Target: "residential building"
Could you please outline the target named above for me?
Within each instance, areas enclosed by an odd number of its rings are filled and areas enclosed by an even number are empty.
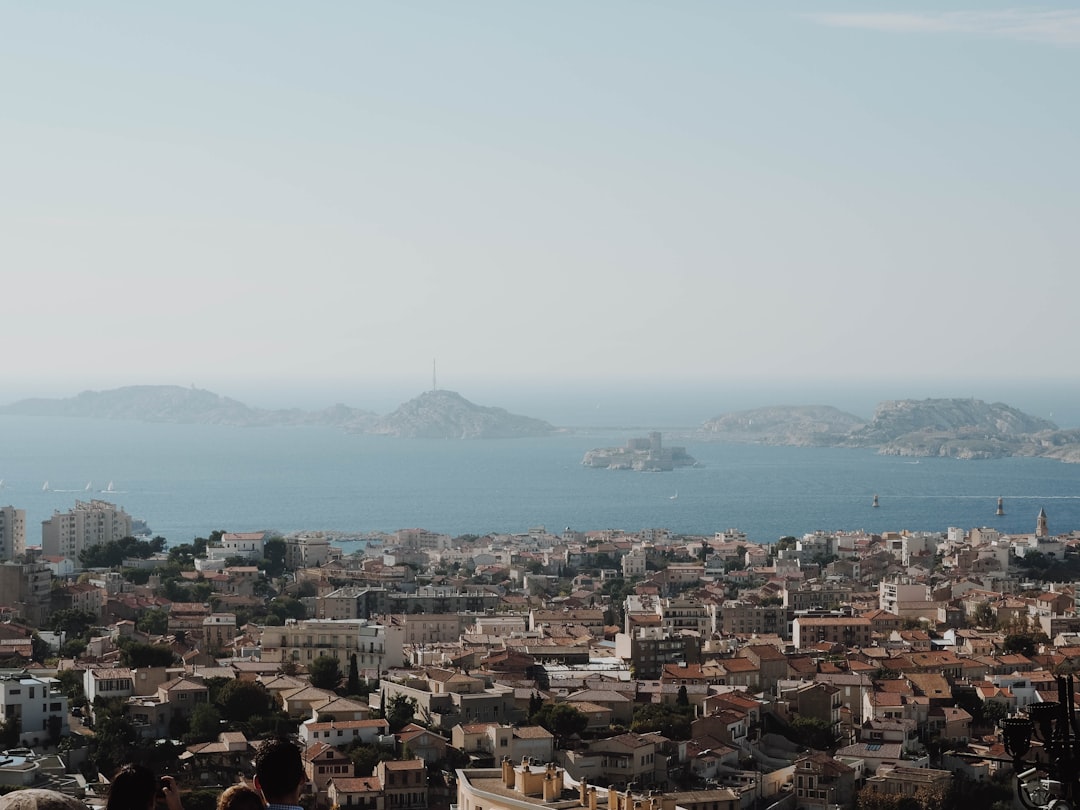
[[[860,617],[819,617],[799,616],[792,622],[792,641],[796,649],[803,649],[818,643],[843,644],[846,648],[871,646],[872,642],[871,620]]]
[[[12,506],[0,507],[0,560],[12,561],[26,552],[25,517],[25,510],[16,508]]]
[[[19,725],[19,745],[34,747],[57,742],[71,731],[68,726],[68,699],[55,682],[30,676],[22,672],[0,674],[0,714],[7,722],[14,721]]]
[[[851,806],[855,790],[855,772],[853,768],[825,753],[815,753],[796,761],[794,781],[795,793],[799,808],[826,808]]]
[[[427,769],[423,760],[419,759],[405,760],[383,761],[376,766],[374,775],[378,778],[383,787],[386,810],[428,810],[428,796]]]
[[[366,677],[379,677],[383,670],[404,664],[404,634],[402,628],[387,624],[377,624],[364,619],[341,620],[323,619],[299,620],[290,620],[283,626],[265,628],[263,632],[261,661],[271,663],[282,663],[290,660],[305,665],[321,656],[336,658],[346,670],[352,655],[356,654],[359,671]]]
[[[286,568],[292,570],[318,567],[330,559],[330,541],[323,533],[306,534],[285,538],[286,547],[285,564]]]
[[[0,565],[0,603],[12,608],[15,614],[20,616],[27,622],[35,626],[43,626],[51,612],[51,593],[52,571],[46,563],[29,563],[5,562]]]
[[[629,664],[635,677],[639,679],[658,679],[667,663],[700,663],[702,644],[701,637],[693,633],[669,635],[660,627],[641,626],[635,628],[633,633],[620,633],[616,635],[616,656]]]
[[[64,556],[77,561],[83,549],[118,540],[132,535],[132,519],[122,508],[95,498],[89,502],[77,501],[73,509],[63,513],[56,511],[52,517],[42,522],[42,553],[51,556]]]

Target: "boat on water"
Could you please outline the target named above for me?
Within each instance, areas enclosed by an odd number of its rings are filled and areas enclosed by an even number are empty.
[[[674,494],[670,496],[669,495],[669,500],[674,500],[678,499],[679,495],[677,489]]]
[[[43,483],[42,490],[44,492],[52,491],[51,490],[50,484],[48,480],[47,480]]]

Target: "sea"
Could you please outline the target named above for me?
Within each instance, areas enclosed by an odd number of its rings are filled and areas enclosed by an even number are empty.
[[[335,531],[353,537],[405,528],[422,528],[451,535],[524,532],[542,526],[549,531],[664,528],[680,534],[705,535],[736,528],[758,543],[819,530],[928,531],[989,526],[1008,533],[1032,532],[1040,509],[1046,510],[1053,534],[1080,529],[1080,466],[1042,459],[966,460],[886,456],[862,449],[772,447],[695,441],[672,429],[664,441],[685,446],[702,466],[669,472],[645,473],[584,468],[580,462],[588,449],[622,444],[641,429],[582,427],[544,438],[507,440],[409,440],[351,434],[321,427],[256,428],[0,415],[0,503],[27,510],[27,543],[41,542],[37,526],[56,511],[67,511],[79,500],[98,498],[117,504],[175,546],[214,531]],[[1004,498],[1004,516],[995,516],[998,497]]]

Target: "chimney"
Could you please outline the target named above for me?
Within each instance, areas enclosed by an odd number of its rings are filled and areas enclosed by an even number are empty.
[[[562,785],[560,776],[556,771],[553,763],[549,763],[548,769],[544,776],[543,789],[543,798],[544,802],[554,802],[560,797]]]
[[[579,803],[581,807],[588,807],[587,798],[588,784],[586,778],[582,777],[579,783]]]
[[[588,789],[588,810],[597,810],[597,789],[591,785]]]
[[[502,775],[502,779],[506,788],[512,789],[515,784],[515,778],[514,769],[509,757],[508,756],[504,756],[501,763]]]

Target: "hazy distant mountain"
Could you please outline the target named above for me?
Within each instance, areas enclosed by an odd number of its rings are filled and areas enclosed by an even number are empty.
[[[511,438],[548,435],[556,428],[543,420],[512,414],[500,408],[474,405],[456,392],[445,390],[434,390],[426,392],[402,405],[391,414],[381,419],[369,431],[373,433],[410,438],[443,438],[458,439],[481,438]]]
[[[192,387],[147,385],[123,387],[104,391],[85,391],[73,397],[58,399],[33,398],[0,407],[0,414],[115,419],[155,422],[217,424],[238,426],[281,425],[321,425],[355,429],[360,429],[373,423],[378,417],[372,413],[339,405],[321,411],[311,412],[296,409],[282,410],[268,410],[253,408],[233,399]]]
[[[888,400],[878,405],[872,420],[868,422],[830,407],[814,406],[765,408],[729,414],[708,420],[702,426],[703,435],[726,440],[782,445],[876,447],[880,453],[913,456],[943,456],[961,458],[988,458],[1019,455],[1052,457],[1067,461],[1080,461],[1080,431],[1061,431],[1052,422],[1026,414],[1002,403],[988,403],[973,399]]]
[[[451,391],[430,391],[404,404],[391,414],[381,418],[376,414],[339,404],[320,411],[258,409],[205,390],[175,386],[132,386],[103,391],[85,391],[74,397],[59,399],[27,399],[0,408],[0,414],[115,419],[161,422],[259,426],[314,425],[341,428],[352,432],[373,433],[403,437],[448,438],[506,438],[547,435],[556,428],[541,420],[512,414],[500,408],[478,406]]]

